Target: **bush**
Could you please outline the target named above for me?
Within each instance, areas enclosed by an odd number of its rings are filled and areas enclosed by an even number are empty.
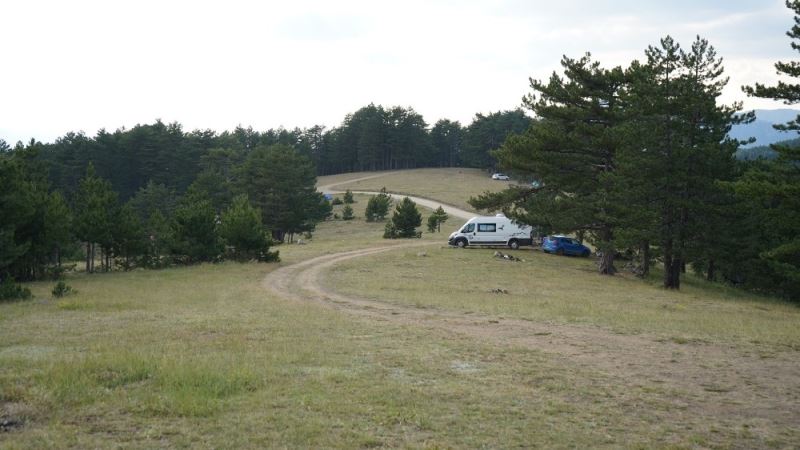
[[[59,281],[54,287],[52,291],[53,297],[60,298],[77,292],[72,289],[71,286],[67,285],[64,281]]]
[[[343,202],[340,198],[336,197],[335,196],[331,202],[332,205],[342,205],[343,203]]]
[[[391,199],[384,187],[379,194],[371,197],[368,201],[365,213],[365,217],[366,221],[371,222],[382,220],[384,220],[388,213],[391,203]]]
[[[15,300],[26,300],[31,298],[31,293],[29,289],[16,284],[11,278],[6,278],[0,285],[0,301]]]
[[[348,189],[343,196],[343,202],[346,204],[351,204],[355,203],[355,201],[352,192]]]
[[[427,227],[428,231],[432,233],[441,231],[441,224],[447,221],[449,215],[445,212],[441,206],[436,209],[432,215],[428,217],[427,223]]]
[[[345,220],[352,220],[354,217],[353,210],[351,206],[347,205],[343,208],[342,213],[342,219]]]
[[[398,237],[397,234],[397,230],[391,221],[387,222],[385,226],[383,238],[388,239],[395,239]]]

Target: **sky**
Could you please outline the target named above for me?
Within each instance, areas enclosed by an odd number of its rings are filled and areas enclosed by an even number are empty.
[[[175,1],[163,0],[69,1],[5,0],[0,3],[0,138],[12,145],[19,140],[50,142],[70,131],[82,131],[93,137],[101,127],[109,131],[157,120],[180,122],[185,129],[231,130],[239,125],[260,130],[281,127],[339,126],[345,116],[370,103],[414,108],[431,124],[444,117],[468,125],[476,114],[519,108],[523,96],[531,92],[528,78],[545,79],[559,69],[562,56],[579,57],[588,52],[606,67],[627,66],[634,59],[644,59],[644,49],[669,33],[687,49],[698,34],[709,41],[723,58],[730,81],[721,100],[727,104],[741,100],[747,109],[786,107],[779,102],[745,97],[741,85],[776,82],[775,61],[797,59],[785,33],[792,25],[792,14],[781,0],[554,0],[254,1]]]

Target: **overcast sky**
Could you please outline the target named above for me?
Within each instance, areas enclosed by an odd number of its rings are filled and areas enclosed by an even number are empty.
[[[337,126],[347,114],[369,103],[413,107],[431,124],[442,117],[468,124],[476,114],[516,108],[529,90],[528,78],[545,79],[558,67],[562,55],[577,57],[588,51],[605,66],[628,65],[632,59],[642,59],[645,48],[669,33],[687,48],[697,34],[710,40],[724,60],[730,82],[723,102],[744,101],[747,108],[780,108],[780,103],[744,97],[740,85],[777,80],[773,64],[778,60],[796,59],[785,33],[792,25],[792,15],[781,0],[578,0],[308,1],[55,1],[13,0],[0,2],[0,137],[11,143],[33,137],[48,143],[69,131],[83,130],[92,137],[101,127],[110,130],[160,120],[181,122],[186,130],[209,128],[217,131],[230,130],[239,124],[261,130],[279,127]]]

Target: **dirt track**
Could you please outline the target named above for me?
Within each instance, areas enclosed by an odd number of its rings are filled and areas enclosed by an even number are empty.
[[[264,281],[264,287],[283,298],[316,303],[366,320],[386,322],[466,336],[503,348],[521,347],[546,353],[563,364],[578,366],[629,387],[657,386],[670,395],[660,399],[670,403],[668,420],[689,416],[695,417],[712,416],[733,426],[756,423],[766,435],[784,434],[789,429],[797,436],[797,424],[800,419],[800,370],[796,350],[774,351],[765,359],[757,346],[748,347],[703,343],[677,343],[647,335],[621,335],[605,329],[594,327],[530,322],[431,309],[423,309],[340,295],[325,287],[321,280],[323,272],[336,264],[350,259],[398,249],[407,249],[431,244],[417,242],[381,246],[322,256],[280,268],[268,275]]]

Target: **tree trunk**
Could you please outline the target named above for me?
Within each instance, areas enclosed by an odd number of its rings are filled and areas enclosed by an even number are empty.
[[[671,289],[680,290],[680,279],[681,269],[683,264],[680,258],[670,257],[671,261],[668,265],[665,258],[665,274],[664,287],[667,289]]]
[[[672,289],[672,274],[671,269],[673,266],[673,254],[672,241],[668,240],[662,244],[664,255],[664,264],[663,287],[666,289]]]
[[[600,258],[599,267],[599,273],[605,275],[613,275],[618,271],[613,264],[614,258],[614,249],[610,249],[606,251],[603,251]]]
[[[644,278],[649,275],[650,265],[650,250],[649,241],[646,240],[642,242],[641,247],[642,266],[641,267],[641,277]]]
[[[612,244],[613,233],[611,229],[607,228],[603,230],[601,237],[602,241],[607,244],[603,249],[599,263],[599,273],[605,275],[614,275],[617,271],[613,263],[616,251]],[[581,242],[584,234],[583,230],[578,232]]]
[[[715,263],[713,259],[710,259],[708,263],[707,274],[707,278],[706,276],[707,281],[714,281],[716,277],[715,270]]]
[[[85,269],[86,273],[90,273],[91,269],[90,264],[90,262],[91,244],[88,242],[86,242],[86,254]]]

